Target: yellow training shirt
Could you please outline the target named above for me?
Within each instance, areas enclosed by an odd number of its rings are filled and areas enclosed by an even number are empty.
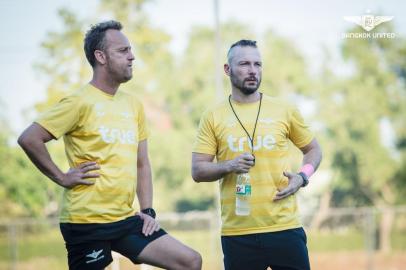
[[[94,161],[99,164],[100,170],[92,172],[99,172],[100,178],[88,179],[94,181],[95,185],[78,185],[73,188],[64,190],[60,216],[60,223],[105,223],[121,220],[136,213],[133,205],[137,176],[137,157],[138,143],[147,138],[145,115],[142,104],[130,94],[118,90],[115,95],[110,95],[88,84],[77,92],[63,99],[48,111],[41,115],[36,121],[56,138],[64,137],[65,149],[69,164],[71,168],[76,167],[83,162]]]
[[[250,169],[251,183],[251,214],[247,216],[235,216],[235,204],[236,174],[232,173],[225,176],[220,182],[222,226],[222,235],[237,235],[277,231],[300,227],[296,199],[295,195],[286,198],[276,202],[272,201],[277,191],[287,186],[289,180],[283,175],[283,171],[290,171],[289,156],[289,140],[299,148],[304,147],[312,141],[313,137],[297,109],[278,99],[263,95],[261,111],[258,120],[254,141],[255,166]],[[233,159],[245,152],[251,152],[249,145],[249,139],[233,113],[227,100],[204,113],[201,119],[198,134],[192,152],[215,155],[218,162]],[[239,118],[251,136],[254,128],[259,102],[249,103],[239,103],[232,101],[233,106]]]

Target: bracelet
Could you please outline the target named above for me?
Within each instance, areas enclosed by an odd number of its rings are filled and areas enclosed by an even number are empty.
[[[303,181],[302,187],[304,187],[308,185],[309,181],[309,180],[306,174],[302,172],[299,172],[298,175],[302,177]]]

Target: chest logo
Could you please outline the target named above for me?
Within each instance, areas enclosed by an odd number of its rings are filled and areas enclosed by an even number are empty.
[[[229,149],[234,152],[243,152],[246,145],[250,150],[252,147],[250,141],[246,138],[248,137],[235,137],[232,135],[227,136],[227,141]],[[255,137],[253,149],[255,151],[262,149],[260,148],[264,148],[270,150],[271,150],[275,147],[276,141],[273,135],[269,134],[264,136],[259,135]]]
[[[110,144],[114,143],[127,144],[134,144],[136,143],[136,139],[135,132],[132,130],[127,130],[115,128],[108,128],[104,126],[100,126],[98,130],[99,130],[100,134],[103,141]]]

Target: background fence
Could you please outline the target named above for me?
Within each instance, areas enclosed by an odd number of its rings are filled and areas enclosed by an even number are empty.
[[[353,269],[358,270],[397,270],[406,269],[406,206],[401,206],[382,209],[370,208],[350,208],[330,209],[322,213],[301,216],[307,232],[309,252],[311,257],[312,269],[319,270]],[[57,219],[42,220],[24,219],[0,223],[0,269],[11,270],[46,269],[67,269],[66,253],[63,240],[59,232],[59,228]],[[204,262],[204,269],[211,270],[222,269],[222,254],[220,245],[219,218],[216,212],[190,212],[182,214],[177,213],[159,214],[160,225],[170,233],[202,254]],[[135,266],[128,260],[118,255],[114,255],[115,262],[108,268],[112,270],[135,269],[154,269],[147,266]]]

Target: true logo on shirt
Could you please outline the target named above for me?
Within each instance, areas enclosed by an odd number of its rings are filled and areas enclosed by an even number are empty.
[[[227,141],[229,149],[234,152],[243,152],[246,145],[247,146],[251,149],[251,144],[247,137],[235,137],[232,135],[227,136]],[[269,134],[264,136],[259,135],[255,138],[253,147],[255,152],[256,151],[260,149],[263,148],[270,150],[271,150],[275,147],[276,141],[273,135]]]
[[[132,130],[127,130],[115,128],[108,128],[104,126],[100,126],[99,129],[98,129],[101,135],[103,141],[110,144],[118,142],[122,144],[134,144],[136,143],[136,139],[135,132]]]

